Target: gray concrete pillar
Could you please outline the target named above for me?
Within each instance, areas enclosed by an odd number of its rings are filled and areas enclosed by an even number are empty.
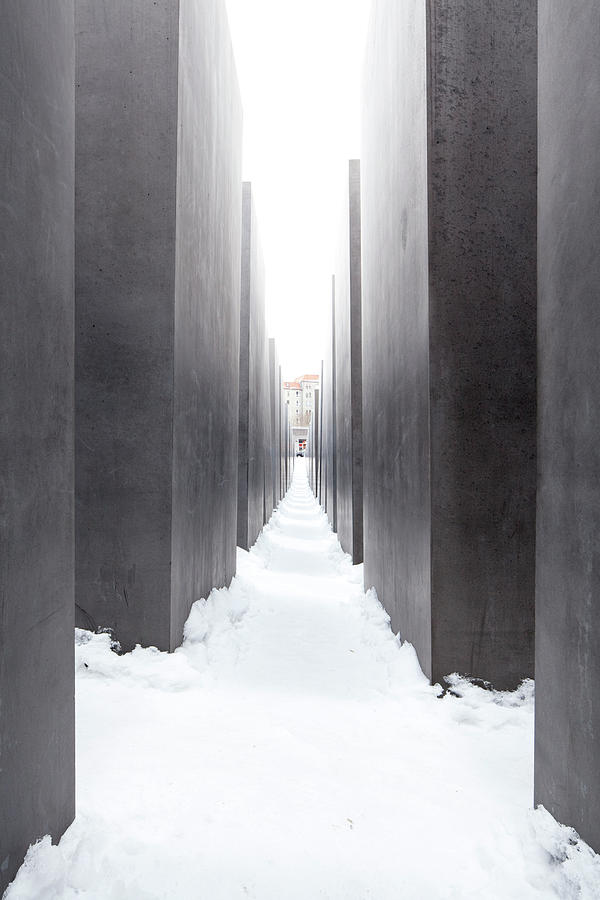
[[[326,446],[324,446],[324,362],[322,359],[320,370],[320,384],[319,407],[319,445],[318,449],[319,457],[319,470],[317,498],[321,506],[324,506],[325,488],[325,454]]]
[[[278,426],[279,438],[278,442],[279,458],[279,498],[282,499],[285,493],[285,458],[284,425],[285,407],[282,383],[282,369],[280,364],[278,370]]]
[[[334,532],[337,528],[337,475],[336,406],[336,277],[332,276],[331,313],[330,319],[331,327],[324,364],[324,401],[323,418],[324,440],[326,459],[326,467],[325,509]]]
[[[336,503],[337,531],[342,548],[351,555],[355,564],[363,562],[362,408],[362,342],[361,319],[361,232],[360,209],[360,161],[352,160],[349,164],[347,191],[342,219],[341,237],[335,279],[335,374],[336,396],[336,461],[337,483]]]
[[[289,408],[288,404],[284,404],[282,423],[282,441],[284,454],[283,457],[283,470],[284,474],[283,489],[284,496],[289,487],[290,481],[290,436],[289,413]]]
[[[3,149],[0,170],[0,361],[0,441],[2,512],[0,519],[0,895],[14,877],[30,844],[49,833],[56,842],[73,819],[75,806],[73,612],[73,330],[74,53],[72,0],[41,4],[36,0],[4,0],[0,12],[0,131]]]
[[[77,114],[76,169],[76,596],[78,624],[89,628],[110,627],[125,650],[138,643],[171,650],[181,642],[183,626],[192,603],[216,586],[227,584],[235,572],[237,489],[241,179],[241,105],[223,0],[147,3],[142,0],[76,0]]]
[[[279,413],[281,402],[281,390],[279,382],[279,367],[276,343],[274,339],[270,337],[269,342],[269,383],[270,405],[270,424],[271,428],[270,437],[271,465],[271,499],[272,509],[276,508],[279,502],[279,461],[280,457],[279,442]]]
[[[375,1],[367,53],[362,176],[365,577],[391,614],[393,627],[416,646],[422,667],[434,681],[453,671],[487,679],[500,688],[510,688],[533,673],[536,446],[536,164],[537,2],[505,0],[489,5],[473,0]]]
[[[313,462],[313,484],[312,486],[315,497],[318,497],[319,491],[321,464],[320,452],[321,440],[321,422],[320,424],[321,411],[320,402],[321,392],[321,388],[316,388],[314,394],[314,403],[312,437],[312,450],[311,450]]]
[[[600,144],[600,58],[598,52],[600,8],[590,0],[571,6],[555,0],[541,0],[539,7],[539,465],[536,610],[536,716],[535,801],[544,805],[557,819],[574,827],[588,843],[600,852],[600,694],[600,640],[598,542],[600,531],[600,372],[598,298],[600,275],[600,177],[597,155]]]
[[[270,402],[268,372],[268,351],[265,315],[265,287],[264,264],[250,182],[243,183],[242,203],[242,250],[241,273],[240,360],[237,544],[247,551],[256,541],[265,521],[265,486],[270,437]]]

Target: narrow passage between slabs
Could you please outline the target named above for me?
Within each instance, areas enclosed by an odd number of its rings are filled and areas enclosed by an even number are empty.
[[[540,848],[539,835],[548,825],[542,812],[531,812],[533,709],[531,692],[498,696],[460,682],[460,699],[427,684],[409,644],[401,646],[373,592],[362,590],[362,567],[352,567],[309,488],[304,459],[297,459],[291,488],[250,552],[238,551],[238,574],[230,586],[193,605],[183,646],[172,655],[141,648],[120,657],[111,651],[108,635],[77,634],[78,816],[56,849],[47,840],[33,850],[8,899],[51,898],[222,900],[251,897],[260,900],[480,898],[552,897],[550,856]]]

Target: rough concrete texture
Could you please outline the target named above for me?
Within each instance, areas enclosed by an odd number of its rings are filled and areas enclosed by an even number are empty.
[[[337,532],[342,548],[352,556],[355,565],[363,562],[362,388],[361,278],[360,162],[352,159],[349,164],[348,183],[341,225],[341,237],[335,277],[336,448],[337,493],[336,498]]]
[[[432,522],[432,584],[434,679],[458,668],[486,678],[499,687],[514,687],[525,676],[533,676],[534,616],[536,452],[536,202],[537,130],[537,1],[500,0],[488,8],[475,0],[431,4],[429,57],[436,69],[429,104],[430,122],[430,362]],[[459,92],[468,78],[469,91]]]
[[[243,185],[242,200],[242,245],[241,270],[239,433],[237,539],[238,546],[247,550],[254,544],[265,522],[272,511],[271,503],[267,499],[268,489],[271,484],[271,418],[269,372],[269,354],[265,315],[265,283],[264,264],[250,182]]]
[[[3,209],[0,225],[0,438],[2,513],[0,524],[0,894],[15,875],[30,844],[47,834],[58,840],[75,815],[74,730],[73,591],[73,237],[74,142],[73,85],[74,75],[73,0],[40,5],[38,0],[4,0],[0,14],[0,128],[3,150],[0,166],[0,193]]]
[[[600,853],[600,698],[597,687],[600,682],[600,641],[598,541],[600,530],[600,399],[597,391],[600,383],[600,324],[597,313],[600,274],[598,197],[600,189],[597,149],[600,144],[600,62],[597,39],[600,29],[600,8],[590,0],[577,5],[577,12],[558,0],[541,0],[539,7],[539,478],[537,534],[535,803],[541,803],[560,821],[571,825]]]
[[[237,497],[237,448],[241,186],[241,108],[225,11],[221,1],[163,0],[149,5],[139,0],[76,0],[77,112],[76,157],[76,596],[78,625],[111,628],[125,650],[138,642],[171,650],[181,641],[183,625],[191,604],[214,586],[226,584],[234,574]]]
[[[364,546],[365,586],[376,586],[379,598],[391,615],[393,628],[414,644],[424,671],[431,676],[431,604],[430,545],[428,345],[427,155],[426,29],[425,6],[420,0],[408,0],[402,5],[380,0],[373,7],[365,68],[362,179],[363,321]],[[386,133],[390,144],[386,152],[383,148]]]
[[[368,52],[363,159],[363,350],[365,461],[365,576],[391,614],[394,627],[416,646],[422,666],[434,681],[453,671],[489,679],[499,688],[514,687],[524,676],[533,675],[535,466],[536,76],[537,32],[536,3],[503,0],[491,6],[468,0],[424,5],[377,0],[374,7]]]

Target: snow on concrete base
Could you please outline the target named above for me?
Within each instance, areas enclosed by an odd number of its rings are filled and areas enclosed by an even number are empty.
[[[412,647],[391,633],[388,617],[373,592],[362,592],[362,568],[351,566],[308,489],[301,460],[297,462],[293,486],[250,553],[238,552],[238,573],[229,589],[215,591],[191,610],[182,647],[170,655],[142,647],[122,656],[112,652],[109,635],[77,632],[78,816],[57,847],[46,838],[32,848],[5,900],[159,900],[232,900],[251,897],[260,900],[394,900],[590,898],[600,897],[600,859],[569,829],[557,824],[545,810],[532,811],[533,725],[533,683],[527,682],[514,694],[494,694],[452,675],[447,692],[426,682]]]

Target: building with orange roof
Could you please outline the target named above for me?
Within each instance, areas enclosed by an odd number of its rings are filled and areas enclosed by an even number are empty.
[[[289,406],[290,423],[294,426],[302,426],[307,425],[314,409],[315,391],[319,389],[320,375],[304,374],[292,381],[283,381],[282,386],[285,403]]]

